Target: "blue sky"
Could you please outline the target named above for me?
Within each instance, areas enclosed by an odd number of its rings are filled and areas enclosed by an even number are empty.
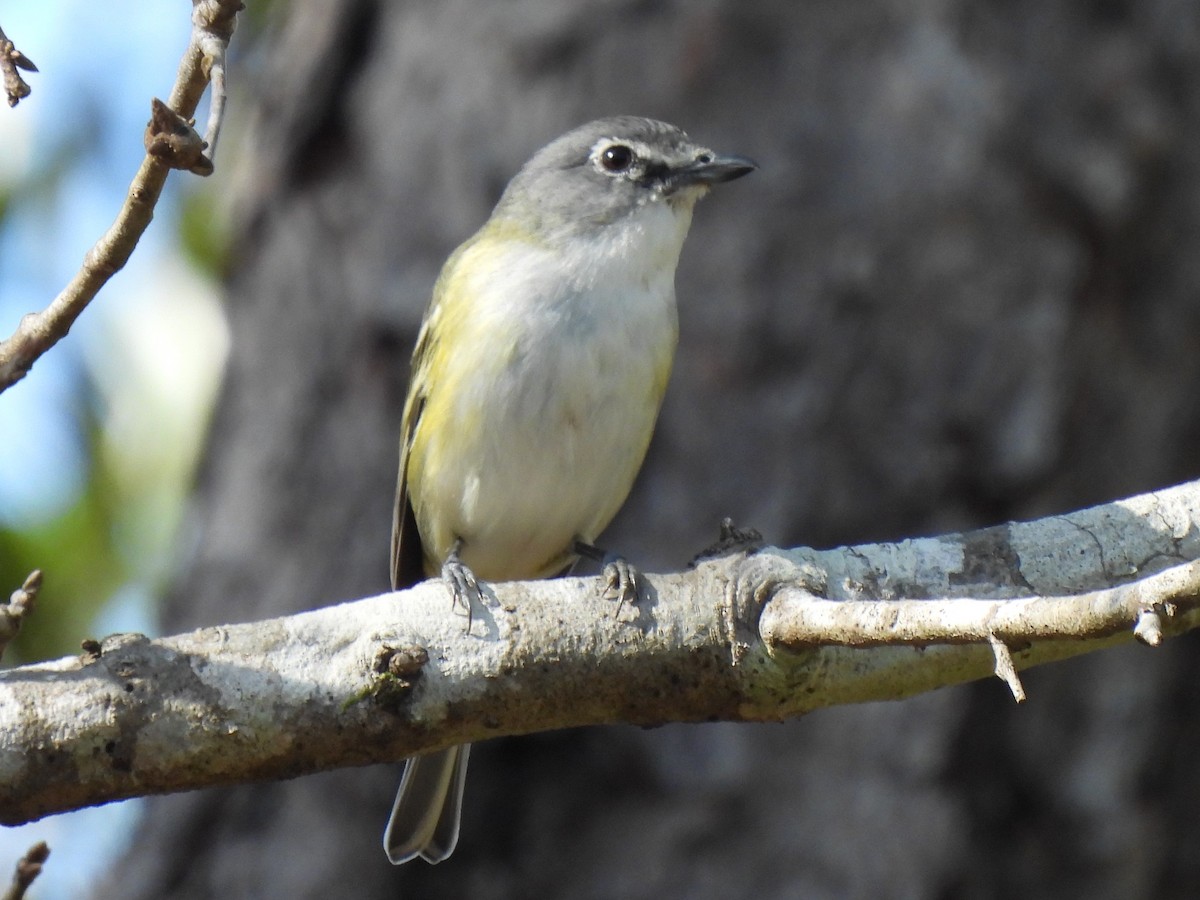
[[[84,144],[77,164],[51,198],[18,193],[10,221],[0,233],[0,330],[7,337],[24,313],[46,306],[74,272],[86,251],[111,220],[143,153],[141,143],[151,95],[167,93],[190,28],[188,4],[87,3],[82,0],[46,0],[36,3],[4,4],[0,23],[11,40],[38,65],[40,72],[26,76],[34,92],[14,109],[0,109],[0,181],[17,186],[40,179],[74,145]],[[0,443],[0,519],[12,524],[53,515],[70,502],[82,481],[83,453],[67,415],[52,413],[69,405],[83,340],[97,325],[90,309],[63,344],[40,361],[23,385],[0,396],[0,433],[16,435],[17,441]],[[150,256],[161,251],[166,237],[152,227],[126,271],[115,276],[117,285],[151,266]],[[125,34],[127,22],[137,22],[137,39]]]

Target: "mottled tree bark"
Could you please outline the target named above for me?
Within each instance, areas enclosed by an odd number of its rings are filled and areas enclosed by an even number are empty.
[[[1062,511],[1195,477],[1200,466],[1200,253],[1200,6],[1181,0],[1136,3],[662,2],[296,2],[254,93],[261,117],[239,166],[239,229],[229,286],[234,352],[197,498],[195,549],[169,606],[168,630],[260,617],[384,590],[397,435],[409,350],[436,271],[449,250],[483,221],[505,181],[535,148],[577,122],[620,111],[667,118],[718,149],[755,156],[762,171],[702,205],[680,267],[680,357],[647,467],[606,543],[651,570],[677,567],[712,538],[721,515],[759,527],[773,543],[826,544],[906,537]],[[154,800],[139,845],[114,876],[106,897],[382,896],[507,897],[1191,896],[1200,882],[1197,774],[1187,761],[1199,741],[1196,640],[1183,637],[1157,653],[1126,647],[1027,675],[1028,704],[1016,708],[1003,685],[991,681],[898,703],[836,709],[782,726],[730,725],[576,731],[481,745],[475,753],[460,851],[443,866],[388,867],[378,843],[398,771],[365,770]]]

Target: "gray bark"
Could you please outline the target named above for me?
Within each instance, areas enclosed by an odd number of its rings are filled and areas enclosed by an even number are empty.
[[[1109,648],[1136,638],[1151,647],[1200,625],[1200,481],[1177,488],[1049,519],[958,535],[828,550],[762,548],[704,560],[684,574],[641,576],[638,601],[616,602],[599,578],[569,578],[488,584],[469,612],[448,603],[448,587],[434,579],[404,591],[263,621],[206,628],[153,641],[142,635],[116,635],[76,655],[0,674],[0,823],[13,824],[115,799],[297,776],[407,757],[483,740],[587,725],[786,721],[828,706],[908,697],[995,673],[1022,703],[1026,697],[1017,669]]]

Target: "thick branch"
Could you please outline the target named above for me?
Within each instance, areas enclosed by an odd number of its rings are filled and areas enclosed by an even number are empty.
[[[1196,626],[1200,536],[1200,483],[1060,517],[939,538],[820,551],[772,549],[704,562],[688,573],[647,577],[640,604],[618,611],[594,578],[488,585],[488,604],[466,618],[439,583],[266,622],[211,628],[158,641],[131,634],[88,645],[84,655],[14,670],[0,675],[0,820],[10,825],[71,808],[135,795],[298,775],[336,767],[387,761],[459,742],[587,724],[722,720],[778,720],[837,703],[896,698],[998,672],[1017,693],[1016,669],[1127,641],[1153,617],[1160,637]]]
[[[0,344],[0,393],[25,376],[36,360],[67,334],[71,326],[107,281],[125,265],[149,224],[171,167],[184,168],[202,175],[212,171],[211,159],[191,150],[178,158],[161,150],[173,140],[191,143],[190,135],[178,135],[179,121],[191,132],[190,120],[207,85],[209,72],[215,63],[222,74],[220,88],[224,90],[223,65],[225,45],[233,31],[236,14],[242,7],[240,0],[193,0],[193,31],[168,102],[173,118],[164,117],[156,105],[146,140],[147,153],[131,185],[117,219],[86,255],[81,269],[45,310],[25,315],[12,336]],[[216,117],[224,107],[224,99],[215,97],[212,106]],[[209,128],[214,142],[218,125],[211,116]],[[204,150],[198,135],[193,142]],[[220,46],[219,59],[211,58]]]

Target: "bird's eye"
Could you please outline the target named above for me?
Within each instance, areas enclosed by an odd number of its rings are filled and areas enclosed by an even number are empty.
[[[627,146],[620,144],[615,144],[605,148],[601,153],[600,158],[601,166],[610,173],[618,173],[628,170],[634,159],[634,152]]]

